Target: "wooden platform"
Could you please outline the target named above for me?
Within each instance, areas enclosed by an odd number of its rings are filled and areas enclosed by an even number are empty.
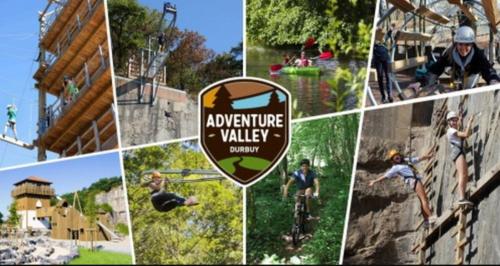
[[[420,66],[426,63],[427,63],[427,57],[425,56],[420,56],[422,57],[417,57],[406,59],[394,61],[392,64],[392,69],[395,73]]]
[[[73,40],[66,48],[62,50],[58,58],[50,65],[39,68],[33,77],[39,82],[38,87],[46,90],[47,92],[57,96],[61,93],[64,75],[73,76],[83,67],[84,62],[94,54],[100,45],[103,47],[105,53],[107,53],[107,34],[105,22],[104,5],[102,4],[95,8],[87,23],[84,23],[79,31],[73,33],[74,35]]]
[[[387,1],[400,10],[404,12],[409,12],[415,10],[416,7],[409,1],[407,0],[389,0]]]
[[[442,24],[448,24],[450,21],[450,19],[443,15],[439,14],[432,10],[422,5],[415,11],[419,14],[432,20]]]
[[[490,29],[495,33],[497,33],[498,15],[497,5],[497,1],[491,0],[481,0],[485,14],[490,24]]]
[[[432,35],[424,33],[416,32],[411,32],[400,30],[399,30],[396,36],[397,41],[429,41],[432,39]]]
[[[10,144],[18,146],[23,148],[30,149],[30,150],[34,149],[34,145],[18,140],[15,139],[6,135],[5,136],[1,134],[0,135],[0,140]]]
[[[83,135],[92,125],[92,121],[94,121],[107,111],[110,108],[113,101],[113,93],[111,81],[111,72],[109,67],[104,70],[104,73],[97,73],[96,78],[90,87],[84,88],[80,91],[80,95],[77,100],[69,105],[43,136],[42,140],[45,142],[47,149],[60,154],[72,144],[76,141],[77,137]],[[116,127],[113,125],[113,131],[116,132]],[[68,153],[68,155],[73,153]]]

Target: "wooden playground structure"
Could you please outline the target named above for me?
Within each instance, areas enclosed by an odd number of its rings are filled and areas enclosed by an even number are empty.
[[[455,82],[447,71],[440,77],[438,86],[420,87],[417,77],[419,71],[426,73],[426,64],[437,59],[452,43],[452,37],[456,29],[463,25],[469,25],[476,31],[476,43],[480,49],[484,49],[488,59],[491,64],[500,59],[499,37],[497,27],[500,21],[498,10],[498,4],[496,0],[469,1],[465,0],[380,0],[376,23],[375,42],[383,42],[392,25],[396,25],[392,32],[396,39],[387,46],[390,56],[389,75],[395,102],[413,98],[439,94],[454,91],[456,86],[451,85]],[[369,76],[369,86],[367,90],[367,106],[380,104],[382,96],[380,92],[375,69],[370,69]],[[480,78],[476,86],[484,86],[486,82]],[[497,65],[496,70],[500,70]]]

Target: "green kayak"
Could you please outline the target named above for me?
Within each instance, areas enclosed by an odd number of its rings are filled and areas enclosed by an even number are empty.
[[[289,67],[284,67],[281,69],[281,73],[283,74],[296,75],[319,75],[320,73],[320,67],[313,66],[303,67],[291,67],[287,66]]]

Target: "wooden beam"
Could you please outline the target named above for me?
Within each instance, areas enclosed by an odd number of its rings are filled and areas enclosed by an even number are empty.
[[[406,59],[394,61],[392,64],[392,71],[396,73],[405,70],[412,68],[414,68],[424,64],[427,63],[427,57],[423,56],[419,57],[417,57]]]
[[[469,20],[474,23],[477,21],[477,18],[472,12],[471,6],[463,4],[463,0],[448,0],[449,3],[457,5]]]
[[[450,19],[445,16],[441,14],[439,14],[423,5],[422,5],[415,11],[419,14],[432,20],[442,24],[448,24],[450,21]]]
[[[490,25],[490,29],[495,33],[497,33],[497,29],[496,27],[498,14],[497,7],[497,1],[489,0],[481,0],[485,14],[488,20]]]
[[[101,147],[99,135],[99,130],[97,126],[97,122],[94,120],[92,123],[92,125],[94,133],[94,138],[96,147],[96,151],[100,151],[101,149]]]
[[[26,148],[27,149],[32,150],[34,149],[34,145],[33,144],[29,144],[19,140],[13,138],[6,135],[0,135],[0,140],[1,140],[10,144],[18,146],[22,148]]]
[[[473,202],[476,206],[485,195],[488,190],[493,188],[492,185],[500,180],[500,161],[486,173],[478,182],[476,188],[469,189],[469,200]],[[427,235],[425,239],[426,247],[428,247],[438,240],[440,236],[450,229],[451,227],[458,219],[456,216],[456,212],[460,210],[459,208],[455,208],[452,210],[447,210],[443,212]]]
[[[409,1],[407,0],[388,0],[389,4],[390,3],[397,8],[406,13],[407,12],[409,12],[415,10],[416,7]]]
[[[399,41],[429,41],[432,39],[432,35],[430,34],[423,33],[417,32],[411,32],[400,30],[399,30],[396,35],[396,40]]]

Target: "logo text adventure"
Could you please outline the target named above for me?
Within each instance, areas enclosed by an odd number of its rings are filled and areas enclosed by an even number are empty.
[[[236,78],[222,81],[212,85],[200,92],[200,138],[201,146],[211,162],[227,176],[241,184],[245,185],[255,181],[270,171],[281,159],[287,150],[289,142],[290,118],[289,108],[290,102],[290,94],[278,85],[265,80],[250,78]]]

